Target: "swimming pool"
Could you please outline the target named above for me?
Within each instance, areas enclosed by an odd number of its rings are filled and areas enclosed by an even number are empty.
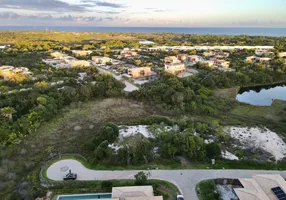
[[[67,195],[62,195],[58,196],[57,200],[88,200],[101,199],[105,199],[110,198],[112,197],[111,193],[104,193],[100,194],[83,194]]]

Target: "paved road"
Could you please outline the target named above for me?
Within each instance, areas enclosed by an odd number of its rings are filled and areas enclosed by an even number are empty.
[[[151,176],[150,179],[156,179],[165,180],[171,182],[177,186],[185,197],[186,200],[198,200],[195,189],[197,183],[203,180],[219,178],[249,178],[256,174],[280,174],[286,179],[286,171],[274,171],[252,170],[151,170],[145,172],[150,172]],[[129,179],[134,179],[134,175],[138,173],[138,170],[112,171],[102,171],[90,170],[84,167],[80,162],[73,160],[68,159],[57,162],[50,166],[47,171],[47,177],[52,180],[62,180],[62,177],[67,173],[70,168],[73,172],[78,174],[78,180],[106,180]]]
[[[121,81],[125,84],[126,88],[125,86],[124,91],[129,92],[136,91],[134,90],[139,90],[139,88],[133,84],[131,84],[131,83],[127,81],[122,79],[123,78],[119,75],[115,75],[114,73],[102,68],[102,67],[97,66],[97,68],[99,71],[99,73],[108,73],[112,74],[113,77],[117,80]]]

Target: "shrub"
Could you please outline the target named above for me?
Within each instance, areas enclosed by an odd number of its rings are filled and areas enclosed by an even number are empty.
[[[103,181],[101,184],[101,188],[112,188],[113,184],[111,181]]]

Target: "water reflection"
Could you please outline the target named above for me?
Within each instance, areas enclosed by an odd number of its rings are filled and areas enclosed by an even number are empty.
[[[285,100],[286,102],[286,84],[282,84],[278,85],[264,86],[254,87],[242,88],[239,92],[239,94],[237,94],[236,99],[240,102],[248,103],[249,104],[259,106],[270,106],[272,103],[274,99]]]

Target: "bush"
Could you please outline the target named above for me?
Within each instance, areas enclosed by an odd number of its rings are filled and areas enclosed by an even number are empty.
[[[135,175],[135,184],[138,185],[145,185],[147,182],[148,177],[147,174],[146,174],[142,171],[138,173]]]
[[[101,188],[112,188],[113,184],[111,181],[103,181],[101,184]]]
[[[210,143],[206,145],[206,156],[211,159],[218,158],[221,156],[221,148],[219,144],[217,143]]]
[[[211,180],[207,181],[204,181],[199,183],[200,195],[200,199],[203,200],[220,200],[220,196],[216,191],[215,185],[213,181]]]

